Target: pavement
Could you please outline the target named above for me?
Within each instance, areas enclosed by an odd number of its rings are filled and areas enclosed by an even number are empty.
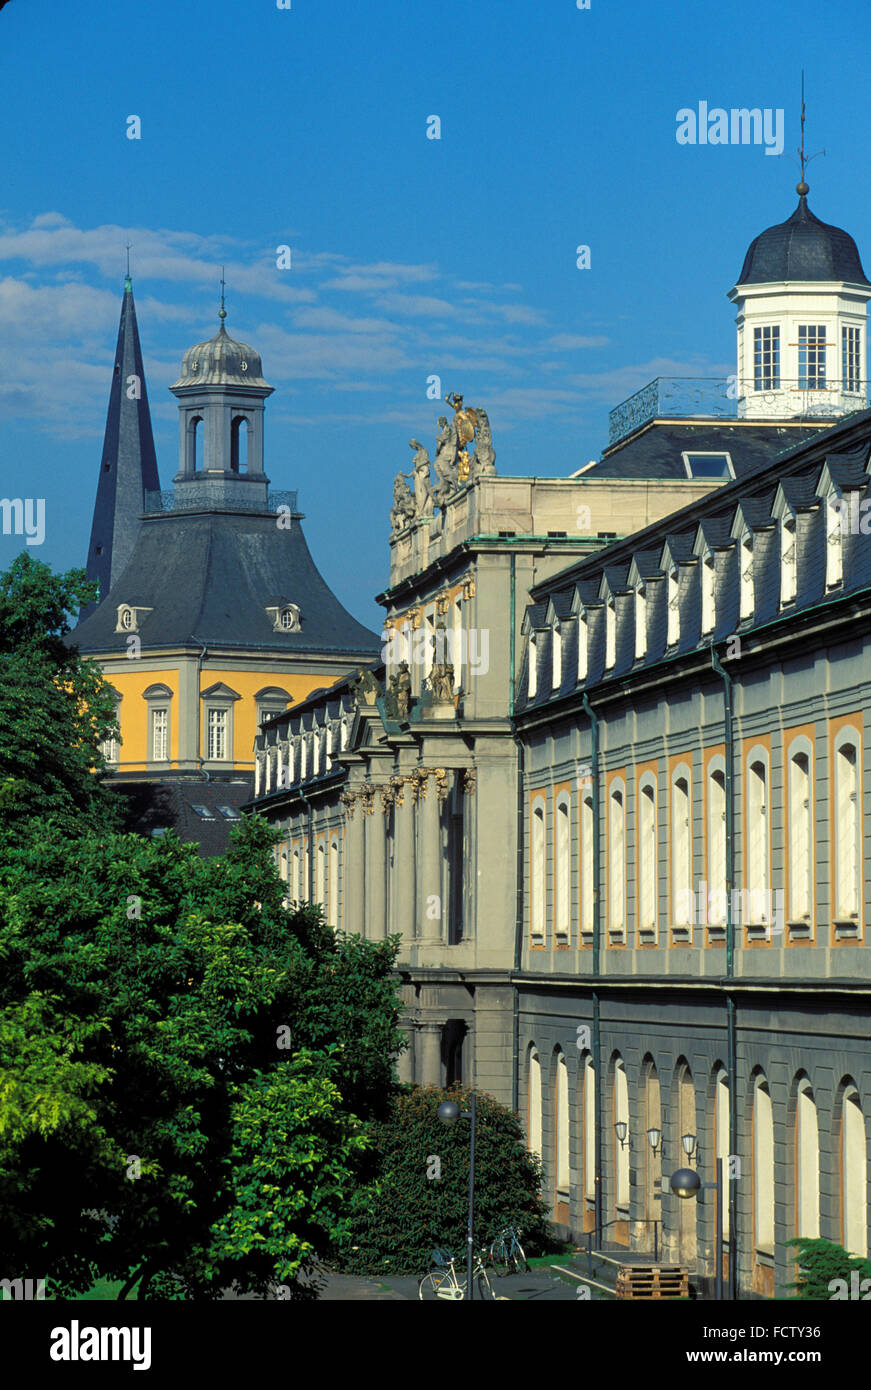
[[[583,1281],[583,1264],[574,1262],[570,1256],[559,1259],[561,1273],[554,1272],[553,1267],[536,1267],[529,1272],[501,1277],[488,1270],[488,1277],[497,1300],[512,1301],[579,1301],[579,1287],[590,1288]],[[410,1276],[361,1277],[346,1275],[323,1269],[319,1276],[324,1285],[319,1299],[327,1301],[361,1300],[366,1301],[418,1301],[418,1278]],[[590,1290],[593,1301],[606,1296],[595,1287]]]

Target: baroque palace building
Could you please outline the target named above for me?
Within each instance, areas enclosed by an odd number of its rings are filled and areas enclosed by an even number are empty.
[[[871,1107],[871,975],[865,942],[871,753],[867,649],[871,627],[871,414],[868,410],[864,307],[871,293],[853,238],[811,214],[803,182],[796,213],[754,240],[730,298],[737,308],[737,374],[720,384],[656,381],[612,412],[608,448],[569,478],[497,476],[488,416],[451,397],[433,461],[415,440],[414,498],[396,477],[381,657],[264,722],[256,739],[256,792],[251,804],[283,832],[276,854],[290,901],[319,901],[334,925],[378,939],[397,932],[408,1049],[399,1061],[402,1079],[443,1084],[459,1078],[517,1107],[542,1161],[554,1221],[575,1236],[594,1230],[599,1245],[661,1252],[707,1284],[715,1268],[715,1203],[673,1197],[667,1175],[689,1165],[707,1182],[725,1160],[723,1274],[742,1296],[772,1296],[792,1278],[791,1236],[822,1235],[863,1256],[868,1250],[868,1112]]]
[[[84,612],[69,640],[99,665],[116,692],[119,733],[104,749],[116,785],[128,796],[133,824],[155,834],[171,827],[209,853],[223,850],[229,829],[252,790],[254,737],[262,720],[376,655],[380,642],[342,607],[314,565],[305,540],[294,492],[271,492],[264,468],[264,402],[274,389],[263,379],[260,354],[227,334],[223,295],[217,335],[185,352],[179,378],[171,388],[179,406],[179,461],[173,491],[160,491],[132,287],[126,280],[86,575],[99,581],[101,599]]]

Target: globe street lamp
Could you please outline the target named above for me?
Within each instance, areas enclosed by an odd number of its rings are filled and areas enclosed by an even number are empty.
[[[713,1190],[716,1196],[715,1255],[715,1299],[720,1302],[723,1298],[722,1259],[723,1223],[722,1219],[723,1161],[719,1157],[716,1161],[717,1181],[712,1183],[702,1183],[697,1171],[686,1168],[678,1169],[671,1176],[669,1181],[671,1189],[680,1199],[689,1199],[697,1196],[700,1191]],[[695,1148],[695,1136],[683,1136],[684,1146],[687,1151],[687,1138],[692,1140],[691,1148]]]
[[[476,1105],[476,1096],[474,1090],[471,1094],[471,1105],[470,1112],[462,1112],[456,1102],[448,1100],[441,1103],[437,1110],[438,1117],[444,1124],[453,1125],[459,1118],[471,1120],[468,1232],[467,1237],[467,1284],[469,1300],[474,1299],[474,1290],[472,1274],[473,1262],[474,1181],[475,1171]]]

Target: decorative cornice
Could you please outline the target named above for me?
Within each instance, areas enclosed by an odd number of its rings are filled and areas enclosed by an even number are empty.
[[[440,805],[443,805],[448,795],[448,776],[447,769],[443,768],[435,768],[434,773],[438,800]]]
[[[463,771],[463,790],[465,794],[470,795],[474,794],[476,787],[476,778],[477,776],[476,769],[468,768]]]

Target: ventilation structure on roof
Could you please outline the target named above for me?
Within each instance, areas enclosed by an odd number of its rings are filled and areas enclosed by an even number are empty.
[[[195,803],[191,803],[192,808],[201,819],[210,821],[216,819],[213,811],[208,807],[202,804]]]

